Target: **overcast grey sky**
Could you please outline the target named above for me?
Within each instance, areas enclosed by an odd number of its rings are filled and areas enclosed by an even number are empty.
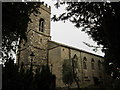
[[[64,23],[65,22],[59,21],[60,22],[55,22],[51,21],[51,39],[54,41],[67,45],[81,49],[86,51],[91,52],[98,55],[104,56],[104,53],[100,52],[102,51],[100,50],[96,52],[93,51],[93,48],[91,48],[85,45],[83,42],[86,42],[92,45],[98,45],[85,33],[80,31],[81,28],[79,28],[79,29],[74,26],[74,24],[72,24],[72,23],[68,21]],[[43,1],[49,5],[51,6],[51,18],[52,16],[52,15],[56,14],[58,15],[63,12],[65,11],[63,7],[62,7],[58,9],[56,9],[54,5],[55,1],[56,0],[40,0]]]

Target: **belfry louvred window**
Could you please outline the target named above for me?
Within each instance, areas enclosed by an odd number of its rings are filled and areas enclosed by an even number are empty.
[[[39,31],[44,32],[44,28],[45,30],[44,26],[45,22],[43,18],[41,18],[39,22]]]

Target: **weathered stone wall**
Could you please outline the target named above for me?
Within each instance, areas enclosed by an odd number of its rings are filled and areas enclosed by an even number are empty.
[[[101,63],[101,68],[99,71],[98,66],[98,61],[99,59],[102,63],[103,61],[104,60],[100,57],[90,54],[83,52],[81,52],[82,62],[83,65],[83,58],[86,57],[87,61],[86,60],[87,69],[83,69],[83,75],[84,82],[89,83],[90,82],[90,84],[94,84],[93,79],[93,77],[96,77],[100,79],[100,77],[104,78],[103,75],[103,66]],[[91,62],[92,58],[94,61],[94,69],[92,69]],[[88,79],[87,81],[85,77],[88,77]],[[83,66],[81,67],[83,68]],[[89,80],[90,80],[91,81],[89,81]]]
[[[19,62],[19,63],[23,62],[25,64],[29,64],[31,63],[31,59],[30,54],[33,52],[35,56],[33,58],[33,65],[42,65],[47,63],[47,54],[48,40],[50,40],[51,39],[50,34],[50,20],[51,8],[49,7],[46,6],[48,5],[40,5],[40,7],[38,11],[41,13],[36,14],[35,12],[31,13],[30,17],[31,21],[31,22],[28,23],[28,26],[26,34],[27,36],[27,41],[26,43],[23,39],[20,46],[22,47],[18,50],[20,50],[20,54],[17,54],[21,56],[18,56],[20,61]],[[39,23],[40,23],[39,21],[41,18],[44,19],[45,23],[44,24],[44,32],[39,31]]]
[[[64,86],[62,82],[61,73],[61,64],[62,66],[61,62],[62,64],[61,57],[61,48],[59,47],[55,47],[57,48],[51,49],[49,51],[49,55],[48,53],[49,59],[49,64],[51,69],[52,75],[53,73],[56,77],[56,85],[59,87],[63,87]]]
[[[86,86],[94,84],[93,77],[97,77],[99,80],[103,80],[104,78],[104,69],[102,63],[103,61],[104,63],[104,59],[101,57],[87,52],[79,50],[76,50],[76,49],[64,46],[63,45],[55,44],[55,42],[51,42],[50,41],[49,46],[53,47],[52,48],[49,52],[49,60],[50,64],[54,65],[52,67],[52,71],[56,76],[56,86],[59,87],[67,87],[64,83],[62,79],[63,75],[62,76],[62,71],[63,67],[62,67],[64,60],[71,60],[76,54],[77,60],[77,65],[78,67],[76,68],[77,74],[77,78],[78,76],[80,86],[82,87],[82,85]],[[87,68],[88,69],[84,69],[83,66],[83,61],[85,56],[87,60],[86,62]],[[92,59],[94,59],[94,69],[92,69],[91,62]],[[74,88],[78,86],[76,84],[75,82],[70,86]],[[99,59],[101,63],[101,67],[99,70],[98,63]],[[56,48],[53,48],[54,46]]]

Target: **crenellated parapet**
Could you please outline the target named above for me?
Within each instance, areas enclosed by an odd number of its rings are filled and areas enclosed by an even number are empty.
[[[43,2],[42,1],[40,7],[46,11],[50,13],[51,13],[51,6],[50,6],[47,4]]]

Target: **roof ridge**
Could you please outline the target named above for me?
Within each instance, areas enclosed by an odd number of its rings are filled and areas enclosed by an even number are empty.
[[[55,41],[49,40],[49,42],[54,42],[52,43],[59,44],[61,46],[67,47],[73,49],[75,49],[79,51],[88,53],[96,56],[104,58],[104,57],[93,53],[88,51],[84,50],[71,46],[61,43]]]

